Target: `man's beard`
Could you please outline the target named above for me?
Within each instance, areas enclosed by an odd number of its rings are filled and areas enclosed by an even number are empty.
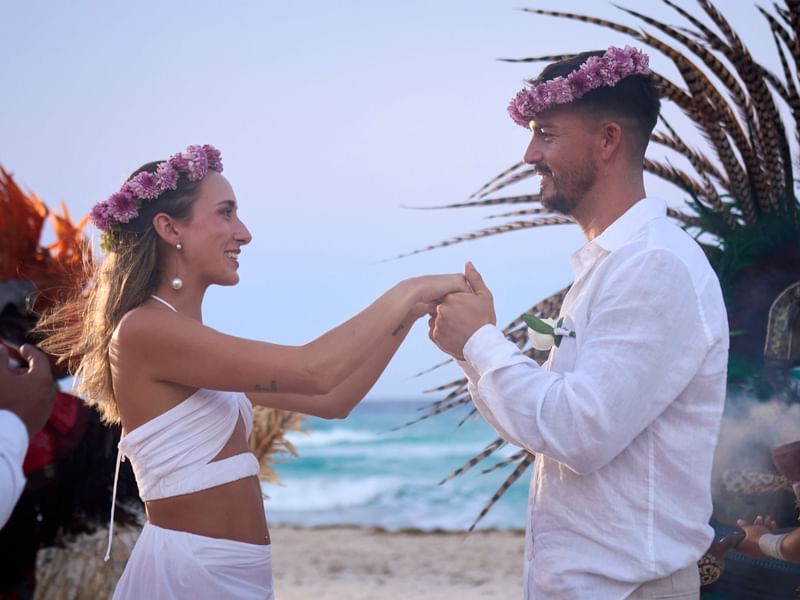
[[[582,202],[585,196],[594,184],[597,177],[597,164],[591,157],[587,157],[582,163],[572,170],[562,172],[557,178],[549,171],[550,184],[553,189],[552,194],[546,197],[542,191],[541,203],[546,209],[566,215],[572,215]]]

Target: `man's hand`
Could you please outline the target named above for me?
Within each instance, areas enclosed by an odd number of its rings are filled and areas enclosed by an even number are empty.
[[[0,344],[0,409],[9,410],[17,415],[24,423],[30,437],[42,429],[50,414],[57,390],[47,359],[43,353],[31,345],[23,345],[20,349],[20,353],[27,363],[27,369],[10,369],[7,350]]]
[[[445,297],[429,320],[429,337],[440,349],[459,360],[463,360],[463,348],[469,338],[483,325],[496,323],[492,294],[471,262],[465,265],[465,277],[473,291],[469,293],[454,293]]]

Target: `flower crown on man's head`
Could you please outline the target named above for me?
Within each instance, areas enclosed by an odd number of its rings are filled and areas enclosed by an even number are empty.
[[[221,174],[223,170],[220,151],[210,145],[205,145],[190,145],[183,151],[172,156],[167,160],[158,164],[154,172],[142,171],[124,183],[119,191],[112,194],[107,200],[98,203],[90,210],[90,218],[95,227],[103,232],[104,245],[108,246],[114,230],[136,218],[143,202],[154,200],[168,190],[176,190],[179,177],[184,174],[191,183],[205,178],[209,168]]]
[[[556,105],[566,104],[577,100],[590,91],[602,87],[613,87],[622,80],[632,75],[649,75],[649,59],[646,53],[626,45],[623,49],[612,46],[601,56],[591,56],[577,69],[565,76],[561,76],[537,84],[533,83],[519,91],[511,101],[508,107],[509,114],[516,123],[527,128],[536,115]]]

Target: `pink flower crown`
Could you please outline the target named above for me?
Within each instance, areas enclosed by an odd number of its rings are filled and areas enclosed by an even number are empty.
[[[515,123],[528,128],[535,115],[555,106],[572,102],[580,98],[590,91],[602,87],[612,87],[625,78],[635,74],[647,75],[649,71],[649,59],[646,53],[626,45],[624,49],[610,46],[603,55],[590,57],[576,70],[565,76],[561,76],[538,84],[533,84],[520,90],[511,101],[507,111]]]
[[[95,227],[104,232],[103,237],[105,242],[109,242],[114,229],[118,228],[120,224],[128,223],[139,215],[139,210],[143,202],[154,200],[166,191],[176,189],[180,175],[184,174],[189,181],[195,182],[204,178],[210,168],[220,174],[223,170],[220,151],[212,146],[206,145],[190,145],[183,151],[172,156],[166,161],[159,163],[153,173],[145,171],[140,172],[124,183],[119,191],[112,194],[107,200],[98,203],[90,210],[90,218]]]

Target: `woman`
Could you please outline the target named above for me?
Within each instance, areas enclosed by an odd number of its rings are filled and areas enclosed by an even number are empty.
[[[102,232],[107,256],[97,267],[91,289],[43,320],[51,334],[44,347],[75,363],[80,392],[111,422],[122,421],[120,453],[131,460],[148,518],[114,594],[114,598],[273,598],[270,541],[257,474],[259,465],[247,446],[253,404],[342,419],[369,390],[417,318],[432,309],[434,302],[449,293],[469,290],[462,275],[427,276],[402,281],[353,318],[304,346],[283,346],[224,335],[202,324],[201,303],[209,284],[236,285],[239,253],[252,237],[239,218],[234,192],[223,175],[219,151],[207,145],[190,147],[166,161],[144,165],[113,196],[92,208],[91,220]]]

